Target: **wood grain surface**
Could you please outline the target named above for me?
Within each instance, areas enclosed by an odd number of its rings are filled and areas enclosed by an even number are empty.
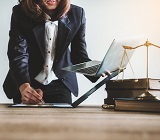
[[[0,108],[0,140],[160,140],[160,113],[153,113],[131,112],[123,112],[115,111],[111,109],[107,110],[102,109],[101,106],[80,106],[76,108],[12,108],[7,105],[2,105],[1,103]]]

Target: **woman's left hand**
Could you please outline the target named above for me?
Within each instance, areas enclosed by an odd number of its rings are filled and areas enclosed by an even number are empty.
[[[107,70],[106,72],[101,74],[102,77],[105,77],[107,75],[108,76],[112,74],[111,72]]]

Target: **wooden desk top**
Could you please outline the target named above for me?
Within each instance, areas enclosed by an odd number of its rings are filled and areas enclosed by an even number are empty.
[[[105,110],[100,107],[102,106],[80,106],[77,108],[11,108],[6,105],[0,104],[0,140],[122,140],[151,140],[149,139],[155,140],[159,140],[160,136],[160,113],[152,113],[130,112],[120,112],[112,110]]]

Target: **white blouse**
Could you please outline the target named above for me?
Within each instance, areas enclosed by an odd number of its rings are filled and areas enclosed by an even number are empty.
[[[35,81],[36,80],[42,84],[44,85],[48,85],[52,80],[54,80],[58,79],[54,73],[52,69],[55,55],[56,42],[57,38],[58,28],[58,21],[46,21],[45,26],[45,41],[46,45],[45,48],[46,46],[45,52],[46,50],[45,54],[46,53],[45,57],[45,61],[42,71],[35,77]]]

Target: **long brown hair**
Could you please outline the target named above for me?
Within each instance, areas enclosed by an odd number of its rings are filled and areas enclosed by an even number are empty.
[[[48,17],[44,11],[43,10],[42,3],[41,5],[41,0],[19,0],[19,2],[21,5],[23,9],[27,16],[28,16],[34,20],[39,21],[44,21],[48,19]],[[61,0],[57,8],[56,8],[54,16],[53,17],[52,16],[53,20],[57,20],[58,19],[64,15],[69,11],[70,7],[70,0]]]

